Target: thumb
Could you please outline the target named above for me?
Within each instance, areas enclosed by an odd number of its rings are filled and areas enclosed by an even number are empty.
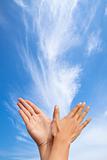
[[[55,105],[53,113],[53,120],[59,120],[60,119],[59,110],[59,106],[57,105]]]
[[[56,105],[55,104],[53,116],[53,120],[56,124],[57,129],[59,130],[60,129],[59,124],[60,117],[59,112],[59,107]]]

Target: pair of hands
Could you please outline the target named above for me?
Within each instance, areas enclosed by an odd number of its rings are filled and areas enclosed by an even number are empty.
[[[62,119],[60,121],[59,114],[59,108],[56,106],[55,106],[53,114],[53,118],[52,122],[51,119],[46,116],[36,105],[29,101],[21,98],[19,98],[19,100],[17,104],[18,105],[20,109],[19,112],[23,120],[30,135],[37,144],[38,144],[39,148],[42,146],[43,147],[45,147],[44,152],[43,151],[44,156],[42,157],[45,157],[45,152],[50,151],[48,147],[48,145],[49,143],[51,148],[52,146],[54,138],[55,139],[57,139],[61,141],[62,142],[69,143],[69,144],[73,142],[79,135],[83,129],[84,128],[85,128],[90,121],[92,119],[88,118],[84,123],[83,121],[89,110],[89,106],[87,106],[87,108],[85,103],[81,103],[77,104],[75,108],[69,112],[69,114]]]

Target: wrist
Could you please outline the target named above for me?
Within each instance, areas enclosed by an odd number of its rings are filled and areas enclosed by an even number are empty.
[[[47,150],[48,149],[52,147],[52,143],[51,142],[48,142],[44,143],[40,144],[42,145],[38,145],[38,148],[41,155],[44,155]]]
[[[54,137],[53,145],[54,144],[56,146],[58,146],[69,149],[70,147],[70,143],[68,143],[68,141],[64,139],[60,139],[62,138],[55,136],[57,137]]]
[[[70,147],[70,145],[67,141],[63,140],[60,138],[56,136],[57,137],[54,137],[52,148],[51,153],[49,157],[49,160],[57,160],[61,159],[64,160],[68,160],[69,151]]]
[[[60,136],[55,136],[54,139],[54,143],[61,144],[62,144],[67,147],[70,147],[70,144],[68,140],[66,139],[64,139]]]
[[[46,159],[44,160],[48,159],[50,152],[52,148],[52,141],[47,141],[49,142],[43,143],[40,145],[38,145],[38,147],[40,154],[41,160],[42,160]]]

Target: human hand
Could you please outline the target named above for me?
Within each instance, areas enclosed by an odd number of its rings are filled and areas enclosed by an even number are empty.
[[[59,108],[57,107],[54,108],[53,122],[52,125],[52,134],[54,137],[54,139],[56,139],[60,141],[69,143],[69,144],[73,142],[80,134],[84,128],[88,125],[91,120],[91,118],[88,118],[84,123],[83,120],[87,114],[89,110],[89,106],[85,107],[87,105],[84,103],[79,103],[68,115],[61,120],[59,118]],[[84,112],[83,110],[84,108]]]
[[[51,132],[50,131],[50,127],[51,121],[37,106],[31,102],[27,100],[25,100],[21,98],[19,98],[19,102],[16,104],[18,105],[20,109],[19,112],[23,120],[30,135],[33,139],[38,145],[39,147],[42,144],[50,143],[52,140]]]

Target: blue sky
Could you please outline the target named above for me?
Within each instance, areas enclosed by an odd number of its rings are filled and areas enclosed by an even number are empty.
[[[27,133],[22,121],[17,112],[17,107],[16,105],[18,97],[28,98],[38,105],[45,112],[49,115],[50,117],[55,104],[59,104],[62,116],[66,114],[75,104],[81,101],[86,101],[91,107],[91,111],[89,115],[92,116],[93,120],[89,126],[84,132],[82,136],[76,141],[73,148],[70,153],[70,159],[80,160],[85,159],[100,160],[104,160],[107,156],[106,150],[107,144],[107,96],[106,92],[107,88],[107,30],[106,32],[107,24],[107,5],[106,1],[84,0],[81,1],[77,0],[66,0],[62,1],[52,0],[39,1],[9,0],[0,1],[0,128],[0,159],[5,160],[35,160],[39,157],[37,148]]]

